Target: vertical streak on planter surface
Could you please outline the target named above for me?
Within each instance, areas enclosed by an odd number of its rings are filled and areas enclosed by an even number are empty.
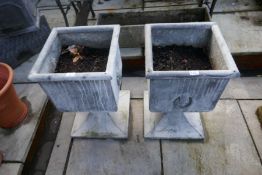
[[[204,134],[199,113],[187,113],[190,112],[200,112],[212,110],[215,106],[230,79],[239,76],[239,72],[226,44],[216,24],[211,22],[204,22],[199,23],[149,24],[145,26],[145,38],[146,74],[149,84],[149,96],[145,95],[145,105],[149,106],[145,110],[145,121],[144,125],[145,133],[145,137],[152,138],[194,139],[204,139]],[[213,70],[171,71],[157,71],[153,69],[153,46],[167,46],[173,44],[185,46],[191,46],[195,47],[206,48]]]
[[[105,123],[100,123],[104,121],[111,121],[109,112],[119,113],[118,105],[120,89],[120,82],[122,75],[122,64],[118,41],[120,29],[120,25],[106,25],[108,26],[68,27],[54,28],[51,33],[36,62],[30,73],[29,80],[38,82],[47,94],[57,108],[59,110],[65,112],[93,112],[85,114],[85,118],[94,117],[94,120],[88,120],[90,121],[99,122],[91,125],[91,130],[86,130],[73,136],[78,137],[88,136],[100,138],[99,130],[95,135],[92,129],[103,127],[107,127]],[[94,72],[72,73],[53,73],[55,69],[63,45],[81,45],[94,48],[109,48],[109,52],[107,64],[105,72]],[[117,133],[125,133],[122,135],[117,137],[127,137],[128,114],[125,114],[126,119],[123,125],[125,131]],[[112,136],[107,133],[103,133],[102,136]],[[124,116],[118,114],[116,120]],[[78,119],[78,113],[76,116],[75,123]],[[111,129],[107,128],[105,132],[109,131]],[[118,123],[113,120],[114,125]]]

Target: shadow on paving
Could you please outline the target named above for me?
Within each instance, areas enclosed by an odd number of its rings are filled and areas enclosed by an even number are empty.
[[[40,122],[39,127],[34,140],[31,147],[26,161],[22,172],[22,175],[44,175],[47,168],[48,164],[53,148],[59,128],[62,117],[62,113],[58,111],[57,110],[49,100],[45,112]]]

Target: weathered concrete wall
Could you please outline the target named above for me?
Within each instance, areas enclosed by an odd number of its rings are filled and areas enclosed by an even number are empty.
[[[210,21],[211,20],[208,12],[206,8],[195,8],[191,9],[188,9],[168,11],[158,11],[138,12],[116,13],[99,13],[97,24],[99,25],[110,24],[121,24],[121,29],[120,33],[119,42],[121,48],[127,48],[144,47],[144,24],[155,23],[170,23],[189,22],[193,22]]]
[[[167,11],[157,11],[137,12],[115,13],[104,13],[99,14],[97,23],[98,25],[113,24],[118,24],[122,26],[129,25],[142,25],[152,23],[173,23],[178,22],[176,23],[183,22],[197,22],[210,21],[210,17],[206,9],[207,8],[194,8],[192,9],[173,10]]]

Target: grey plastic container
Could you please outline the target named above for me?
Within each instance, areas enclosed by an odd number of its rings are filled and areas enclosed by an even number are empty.
[[[115,13],[100,13],[98,16],[97,25],[119,24],[121,27],[119,42],[121,48],[144,47],[144,24],[161,23],[170,23],[193,22],[206,22],[211,21],[211,18],[206,7],[196,7],[198,8],[183,9],[164,11],[153,11],[137,12]]]
[[[59,111],[64,111],[82,112],[89,111],[117,111],[118,100],[120,87],[120,81],[122,74],[122,64],[118,41],[120,29],[120,25],[109,25],[107,26],[94,26],[72,27],[68,27],[54,28],[51,33],[44,46],[29,75],[29,79],[34,82],[38,82],[52,101]],[[95,72],[73,73],[54,73],[62,45],[72,45],[77,44],[95,48],[110,48],[106,70],[105,72]]]
[[[1,10],[0,17],[0,37],[4,37],[11,36],[19,35],[23,33],[27,33],[29,32],[36,31],[39,27],[40,22],[40,18],[39,13],[36,6],[38,0],[0,0],[0,12]]]
[[[239,76],[239,72],[229,50],[217,25],[211,22],[204,22],[202,23],[185,23],[163,24],[148,24],[145,28],[145,48],[146,70],[146,78],[148,79],[149,91],[149,109],[153,112],[169,112],[178,110],[182,111],[195,112],[208,111],[212,110],[215,106],[230,79]],[[172,44],[206,48],[208,53],[213,69],[214,70],[173,71],[156,71],[153,67],[153,57],[152,46],[159,46],[174,45]]]
[[[13,69],[15,68],[27,60],[34,55],[40,52],[43,46],[51,31],[47,21],[45,17],[41,15],[40,22],[40,27],[38,30],[27,33],[20,35],[9,37],[0,37],[0,62],[3,62],[9,64]]]

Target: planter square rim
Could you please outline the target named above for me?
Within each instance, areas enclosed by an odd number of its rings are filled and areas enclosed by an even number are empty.
[[[34,65],[30,73],[29,74],[28,79],[32,81],[45,82],[49,80],[52,81],[70,81],[93,80],[111,80],[113,75],[114,67],[116,61],[115,58],[117,54],[118,42],[119,35],[120,31],[120,25],[103,25],[99,26],[88,26],[66,27],[57,27],[53,28],[51,32]],[[87,31],[90,32],[96,32],[100,30],[108,30],[108,31],[112,30],[111,45],[110,43],[108,58],[105,72],[79,72],[57,73],[41,73],[40,70],[42,65],[47,59],[46,57],[52,45],[52,43],[58,36],[58,34],[75,33],[79,32],[79,33]]]
[[[147,24],[145,26],[145,45],[146,77],[148,79],[155,79],[153,78],[161,79],[165,79],[169,77],[183,78],[188,77],[188,78],[195,77],[226,78],[230,78],[239,77],[239,71],[235,63],[227,45],[218,26],[215,22],[191,22],[187,23],[169,23]],[[158,71],[154,70],[153,65],[153,55],[152,32],[152,28],[156,28],[163,29],[179,29],[195,27],[207,29],[210,29],[218,44],[221,49],[222,54],[227,67],[227,69],[223,70],[186,70],[172,71],[174,70],[166,71]]]

